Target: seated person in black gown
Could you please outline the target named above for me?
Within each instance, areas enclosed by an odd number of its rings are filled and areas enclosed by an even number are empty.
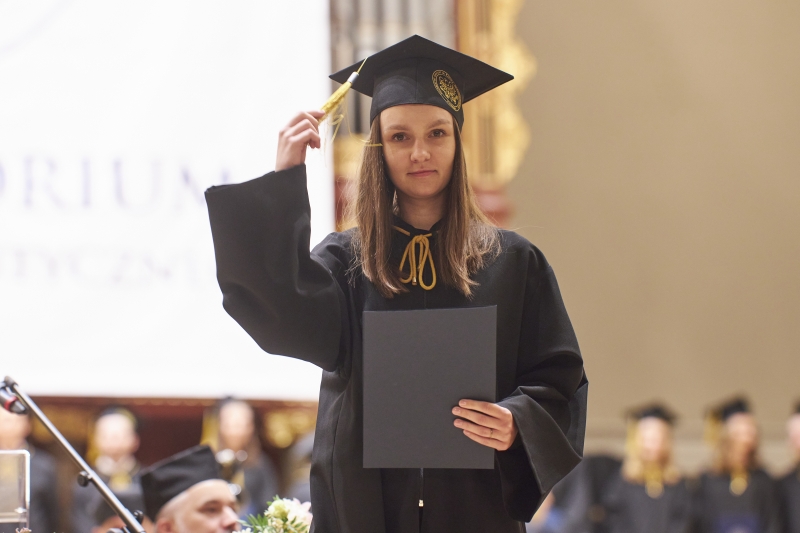
[[[224,533],[239,530],[238,513],[238,504],[229,483],[221,478],[219,466],[211,449],[206,446],[196,446],[159,462],[142,471],[141,482],[146,516],[155,523],[155,533]]]
[[[800,533],[800,401],[795,407],[794,412],[787,422],[787,430],[789,442],[793,455],[794,467],[779,480],[779,490],[782,504],[785,529],[786,533]]]
[[[759,431],[754,417],[750,410],[748,400],[740,397],[726,402],[710,410],[706,419],[708,435],[714,446],[714,457],[711,469],[700,476],[694,495],[693,504],[697,530],[701,533],[782,533],[782,526],[778,498],[775,483],[767,472],[759,466],[758,453]]]
[[[689,490],[673,462],[672,453],[673,437],[672,433],[675,417],[667,407],[657,404],[653,404],[631,411],[625,457],[622,467],[606,486],[603,502],[606,512],[607,532],[612,533],[687,533],[691,522]]]
[[[587,386],[578,344],[552,269],[540,250],[520,235],[494,227],[478,207],[468,181],[460,134],[465,119],[462,104],[512,79],[511,75],[416,35],[369,57],[351,88],[372,97],[370,138],[364,149],[355,205],[355,229],[331,234],[310,252],[310,214],[305,165],[306,149],[321,147],[319,124],[325,113],[313,110],[297,114],[279,134],[275,172],[244,183],[213,187],[206,192],[223,307],[265,351],[310,361],[323,369],[311,475],[313,528],[324,533],[486,532],[519,533],[555,484],[579,463],[583,445]],[[497,306],[495,402],[463,398],[453,408],[453,423],[467,439],[494,450],[494,469],[363,468],[363,312]],[[331,76],[343,84],[362,62]]]
[[[89,455],[88,460],[96,472],[112,491],[126,491],[138,488],[138,473],[141,466],[134,455],[139,446],[138,420],[127,408],[113,407],[101,412],[95,420],[93,431],[90,436]],[[98,492],[92,486],[82,487],[76,484],[73,489],[71,521],[72,533],[88,533],[97,525],[94,519],[93,510],[101,498]]]
[[[217,460],[222,467],[222,476],[239,490],[240,516],[244,518],[250,515],[260,514],[267,509],[269,503],[278,493],[278,478],[272,463],[263,451],[256,427],[256,417],[253,408],[245,401],[228,398],[218,403],[208,415],[208,420],[213,422],[203,426],[212,428],[208,433],[203,435],[202,443],[210,446],[215,452]]]
[[[56,467],[55,462],[49,454],[31,445],[27,440],[31,432],[30,416],[14,414],[0,408],[0,450],[27,450],[30,454],[29,523],[31,531],[38,532],[52,532],[58,529],[58,522],[59,515],[57,493]],[[0,533],[14,533],[14,528],[9,524],[0,524]]]

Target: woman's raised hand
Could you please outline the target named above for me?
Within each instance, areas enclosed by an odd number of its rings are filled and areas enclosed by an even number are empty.
[[[513,444],[518,432],[511,411],[497,404],[486,402],[465,399],[459,401],[459,406],[453,408],[452,413],[461,418],[454,420],[454,425],[462,430],[467,437],[485,446],[501,451],[507,450]]]
[[[316,110],[299,112],[280,132],[278,145],[275,170],[278,171],[287,169],[305,163],[306,147],[320,148],[321,144],[319,132],[319,119],[323,117],[324,113]]]

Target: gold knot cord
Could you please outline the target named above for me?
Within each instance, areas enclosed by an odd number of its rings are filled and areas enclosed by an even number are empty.
[[[425,290],[430,290],[434,288],[436,284],[436,273],[429,242],[428,237],[432,236],[432,232],[412,237],[405,250],[401,260],[399,268],[402,274],[406,260],[408,259],[410,270],[408,277],[400,280],[403,283],[411,283],[419,286]],[[426,263],[430,266],[432,280],[430,284],[426,284],[423,279],[423,275]],[[410,237],[411,233],[397,226],[393,226],[394,229]],[[417,257],[417,247],[419,247],[419,257]]]

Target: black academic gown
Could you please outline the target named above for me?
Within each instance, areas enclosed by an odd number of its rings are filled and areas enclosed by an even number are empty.
[[[730,476],[707,473],[700,475],[693,499],[695,530],[699,533],[782,533],[782,521],[780,515],[780,508],[775,483],[764,469],[757,469],[750,472],[747,489],[738,497],[730,491]]]
[[[241,184],[213,187],[206,193],[224,308],[265,351],[306,360],[323,368],[311,477],[311,490],[314,519],[312,528],[318,533],[413,533],[420,531],[418,502],[422,493],[424,509],[422,532],[521,532],[549,490],[580,461],[585,421],[586,383],[578,344],[553,273],[541,252],[516,233],[501,231],[502,254],[474,278],[479,284],[471,301],[441,282],[430,292],[415,286],[391,299],[383,298],[358,269],[349,277],[352,264],[351,232],[331,234],[309,253],[310,215],[304,164]],[[495,454],[495,470],[425,469],[423,482],[417,469],[365,469],[362,465],[362,313],[366,310],[399,310],[497,305],[497,400],[512,412],[521,437],[513,449]],[[392,261],[398,261],[410,238],[396,231]],[[412,236],[425,233],[397,220]]]
[[[778,485],[783,511],[784,530],[788,533],[800,533],[800,465],[779,480]]]
[[[675,484],[665,484],[661,496],[654,498],[648,495],[643,484],[632,483],[624,479],[620,472],[608,482],[603,499],[603,503],[606,513],[607,532],[612,533],[689,533],[691,522],[691,505],[690,495],[686,484],[682,481]]]

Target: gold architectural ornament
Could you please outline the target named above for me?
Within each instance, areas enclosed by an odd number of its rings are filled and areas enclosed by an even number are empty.
[[[502,188],[516,175],[530,142],[530,130],[516,101],[517,95],[526,88],[536,70],[536,59],[516,35],[515,28],[518,14],[523,5],[523,0],[460,0],[458,4],[458,48],[460,52],[473,56],[515,76],[515,80],[485,94],[464,106],[465,117],[464,148],[472,184],[480,189],[489,190]]]
[[[81,446],[87,443],[92,432],[93,420],[95,412],[86,408],[76,407],[59,407],[47,406],[42,408],[43,412],[69,442]],[[32,436],[38,443],[47,444],[54,442],[54,438],[43,424],[34,417],[32,425]]]
[[[287,448],[292,444],[301,436],[314,429],[316,421],[316,412],[312,410],[299,408],[300,409],[288,409],[274,410],[269,412],[264,415],[264,436],[271,445],[277,448]]]

